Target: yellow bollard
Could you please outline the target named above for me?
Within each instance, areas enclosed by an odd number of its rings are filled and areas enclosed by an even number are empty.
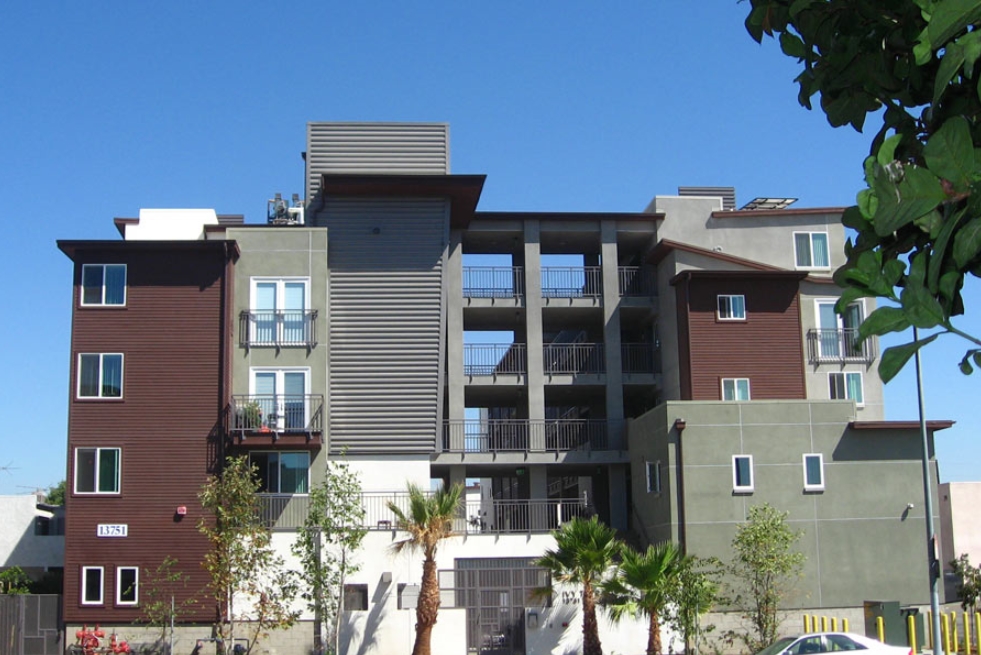
[[[884,634],[884,620],[882,616],[878,616],[876,619],[876,629],[877,637],[879,641],[885,643]]]
[[[960,642],[959,637],[959,630],[957,616],[955,611],[950,614],[950,618],[952,625],[952,646],[955,652],[959,651],[959,646]]]
[[[927,610],[927,628],[926,632],[928,648],[932,651],[934,651],[934,636],[933,631],[932,610]]]
[[[971,623],[971,618],[969,613],[965,612],[963,615],[964,627],[964,633],[965,655],[972,655],[972,646]]]
[[[803,621],[803,633],[810,633],[809,615],[803,613],[802,617]]]
[[[916,630],[915,618],[910,614],[907,618],[908,641],[911,648],[911,655],[917,655],[918,648]]]
[[[842,623],[842,628],[843,632],[850,632],[850,627],[848,618],[843,618]]]
[[[978,651],[981,655],[981,612],[974,612],[974,618],[975,634],[978,640]]]
[[[826,616],[822,616],[820,622],[821,628],[821,632],[827,632],[828,630],[828,621]]]
[[[831,631],[833,632],[837,632],[838,630],[838,621],[837,617],[832,617],[831,620]]]
[[[945,653],[951,653],[951,651],[949,617],[947,614],[942,614],[941,619],[941,633],[940,638],[938,641],[944,649]]]

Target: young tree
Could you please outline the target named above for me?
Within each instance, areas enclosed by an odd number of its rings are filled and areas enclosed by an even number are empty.
[[[661,638],[661,618],[673,598],[677,595],[680,573],[686,565],[686,559],[672,541],[649,546],[643,554],[626,546],[621,549],[621,561],[614,577],[602,584],[602,602],[612,619],[617,622],[626,617],[632,617],[642,614],[648,617],[649,625],[646,655],[659,655],[663,652]]]
[[[731,566],[731,574],[735,580],[736,594],[731,603],[743,609],[745,619],[749,621],[752,630],[749,634],[739,635],[751,652],[756,652],[775,641],[779,624],[778,612],[780,603],[800,576],[805,557],[794,549],[802,533],[790,529],[787,523],[787,513],[783,513],[766,504],[750,508],[747,522],[738,526],[732,544],[734,559]]]
[[[556,541],[556,548],[547,550],[535,564],[548,570],[555,581],[582,586],[583,628],[583,655],[602,655],[602,648],[598,633],[596,614],[596,597],[598,588],[609,578],[615,557],[620,553],[622,545],[612,528],[600,522],[594,515],[589,520],[577,517],[565,523],[557,530],[552,533]]]
[[[144,623],[160,630],[158,641],[162,645],[166,639],[168,628],[182,616],[188,613],[198,599],[186,596],[181,600],[177,600],[178,595],[183,596],[190,576],[178,567],[179,561],[175,558],[168,556],[154,569],[145,571],[140,583],[140,592],[141,598],[140,607]]]
[[[438,544],[453,534],[453,520],[457,517],[461,504],[463,488],[458,484],[443,488],[429,495],[416,485],[410,483],[408,487],[409,499],[408,512],[391,501],[387,507],[396,515],[396,529],[407,532],[409,536],[393,545],[394,551],[399,552],[405,549],[422,551],[424,555],[422,581],[416,611],[416,634],[412,655],[430,655],[431,632],[436,622],[440,603],[439,586],[435,558]]]
[[[260,484],[255,471],[245,456],[229,458],[220,474],[209,478],[199,495],[203,507],[214,515],[213,522],[202,519],[198,527],[211,543],[211,549],[205,556],[203,564],[211,576],[210,593],[216,604],[216,633],[222,644],[234,645],[236,621],[246,621],[246,654],[250,653],[260,638],[267,636],[270,630],[288,628],[297,620],[299,613],[291,609],[291,602],[296,593],[296,584],[284,566],[283,560],[272,548],[270,531],[261,521],[257,496]],[[238,600],[243,601],[243,608],[235,607]]]
[[[48,488],[45,497],[45,503],[52,505],[64,505],[65,500],[66,484],[65,479],[55,485]]]
[[[359,477],[346,463],[329,461],[324,482],[311,490],[309,512],[305,525],[293,547],[294,552],[302,562],[301,578],[305,586],[302,595],[315,615],[315,645],[318,650],[327,649],[336,655],[339,651],[340,624],[344,586],[347,576],[359,570],[360,566],[350,556],[359,549],[367,530],[364,526],[365,511],[361,498],[361,487]],[[323,634],[326,623],[326,640]]]
[[[30,594],[30,588],[31,580],[21,567],[17,566],[13,566],[0,572],[0,594],[15,595]]]
[[[952,318],[965,313],[961,291],[967,276],[981,277],[981,98],[977,92],[981,75],[981,0],[752,0],[745,27],[758,43],[765,35],[778,36],[783,52],[804,64],[799,77],[799,103],[810,110],[812,96],[820,95],[820,105],[832,126],[851,125],[860,132],[869,113],[880,112],[883,120],[864,165],[867,187],[858,194],[858,203],[844,211],[842,223],[857,232],[857,239],[846,246],[847,264],[835,273],[835,282],[846,288],[836,308],[841,312],[858,297],[880,297],[895,303],[879,307],[861,324],[859,338],[916,328],[940,330],[925,338],[885,350],[879,363],[879,375],[885,382],[895,376],[917,350],[942,334],[959,335],[970,344],[959,366],[965,375],[981,364],[981,340],[953,326]]]
[[[960,557],[950,562],[955,574],[958,578],[957,593],[963,609],[972,613],[977,612],[981,595],[981,566],[977,567],[972,566],[968,554],[961,554]]]
[[[702,626],[701,617],[713,608],[719,594],[719,586],[718,581],[721,575],[721,562],[714,558],[704,559],[689,555],[683,560],[678,573],[678,581],[671,598],[673,609],[668,616],[668,622],[683,636],[685,653],[689,655],[697,655],[702,634],[714,629],[714,625]]]

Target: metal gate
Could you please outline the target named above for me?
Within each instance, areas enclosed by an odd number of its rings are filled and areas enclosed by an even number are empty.
[[[524,620],[525,608],[533,604],[534,591],[547,585],[547,572],[533,565],[534,558],[475,558],[456,560],[456,567],[453,571],[453,584],[457,606],[466,608],[467,634],[467,652],[479,655],[525,655],[525,631]]]
[[[61,597],[57,595],[0,595],[0,653],[7,655],[60,655],[63,651],[61,629]]]

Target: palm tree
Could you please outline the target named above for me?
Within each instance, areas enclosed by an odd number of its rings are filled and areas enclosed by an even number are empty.
[[[553,533],[557,546],[555,550],[549,550],[535,563],[550,572],[554,581],[582,585],[583,629],[583,655],[602,655],[602,648],[599,637],[596,615],[596,590],[605,580],[616,556],[622,547],[614,530],[593,516],[589,520],[577,517],[566,523]]]
[[[421,550],[424,556],[422,581],[416,611],[416,638],[411,655],[430,655],[430,643],[432,630],[437,620],[440,598],[435,556],[439,542],[451,536],[453,532],[452,522],[457,516],[463,490],[462,485],[456,484],[429,494],[411,482],[408,486],[409,502],[408,511],[404,511],[393,502],[388,502],[388,508],[396,515],[396,528],[409,533],[408,537],[393,544],[394,551],[400,552],[404,549]]]
[[[686,560],[674,543],[666,542],[650,546],[642,553],[630,548],[623,548],[621,561],[616,576],[603,585],[603,601],[610,616],[616,623],[623,618],[644,614],[649,618],[647,655],[660,655],[662,651],[660,632],[660,616],[671,600]]]

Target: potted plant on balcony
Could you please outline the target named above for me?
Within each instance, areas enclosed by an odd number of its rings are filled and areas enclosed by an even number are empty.
[[[262,424],[262,411],[257,401],[251,401],[246,404],[238,408],[238,424],[240,428],[247,430],[258,430]]]

